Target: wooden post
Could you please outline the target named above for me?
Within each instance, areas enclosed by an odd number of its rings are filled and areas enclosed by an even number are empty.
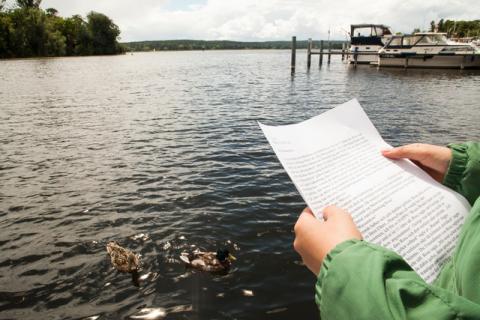
[[[331,43],[329,40],[328,45],[328,64],[330,64],[331,58]]]
[[[325,41],[321,40],[320,42],[320,46],[319,61],[319,68],[322,65],[323,61],[323,42]]]
[[[292,43],[291,60],[291,72],[292,76],[295,72],[296,58],[296,36],[293,36],[292,39]]]
[[[342,43],[341,59],[343,61],[344,61],[345,55],[345,43]]]
[[[307,56],[307,69],[309,70],[311,66],[311,57],[312,43],[312,39],[310,38],[308,39]]]
[[[405,59],[405,61],[404,68],[407,69],[408,67],[408,55]]]
[[[358,52],[358,47],[355,47],[355,48],[353,55],[354,61],[354,65],[355,69],[357,66],[358,54],[357,50]]]

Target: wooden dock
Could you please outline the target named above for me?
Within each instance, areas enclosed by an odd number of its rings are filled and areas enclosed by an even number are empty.
[[[309,37],[307,48],[307,69],[311,69],[312,55],[319,55],[319,67],[321,67],[323,63],[323,56],[326,55],[327,57],[327,64],[330,64],[332,55],[340,55],[342,61],[346,61],[352,57],[352,63],[356,68],[357,60],[359,55],[374,55],[378,56],[378,52],[360,51],[355,51],[351,52],[349,48],[349,43],[342,43],[342,49],[332,49],[329,40],[326,44],[324,40],[320,41],[320,48],[314,48],[313,44],[313,40]],[[296,36],[292,36],[292,41],[291,66],[291,70],[292,76],[295,72],[296,66]]]
[[[364,55],[376,56],[392,55],[389,53],[383,53],[382,55],[378,52],[366,51],[350,51],[348,42],[342,43],[342,49],[332,49],[329,41],[325,44],[325,40],[320,40],[320,48],[314,48],[312,39],[309,37],[307,48],[307,69],[310,70],[312,61],[312,55],[319,55],[319,67],[321,67],[323,63],[324,55],[327,55],[327,64],[330,64],[332,55],[340,55],[343,62],[344,61],[348,61],[355,68],[358,63],[358,57]],[[291,74],[294,75],[295,71],[296,55],[296,37],[294,36],[292,40]],[[415,58],[426,58],[434,56],[445,56],[444,54],[434,53],[430,53],[426,54],[416,54]],[[404,56],[399,56],[399,58],[405,59],[404,63],[402,67],[406,69],[411,67],[408,61],[415,57]],[[466,59],[473,56],[478,56],[478,54],[466,53],[464,54],[455,54],[458,56],[462,56]],[[369,64],[378,67],[376,68],[385,67],[380,63],[374,63]],[[458,68],[463,70],[464,68],[463,62]]]

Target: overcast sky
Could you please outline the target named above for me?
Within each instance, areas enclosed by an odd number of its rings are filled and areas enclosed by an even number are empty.
[[[55,7],[63,17],[78,14],[85,16],[91,10],[107,14],[122,30],[121,41],[159,40],[166,39],[222,39],[246,41],[287,40],[294,34],[300,39],[311,37],[317,39],[326,39],[330,28],[332,39],[343,39],[351,23],[383,23],[391,26],[393,31],[410,32],[416,27],[427,29],[430,21],[442,18],[459,19],[480,19],[480,0],[372,0],[368,1],[348,0],[339,1],[327,0],[136,0],[43,0],[42,8]]]

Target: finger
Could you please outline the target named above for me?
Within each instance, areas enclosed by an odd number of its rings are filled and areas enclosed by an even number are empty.
[[[332,206],[327,206],[323,211],[323,216],[325,220],[327,220],[342,211],[343,210],[339,208],[334,205],[330,205]]]
[[[307,207],[302,211],[302,215],[303,213],[308,214],[309,214],[313,216],[315,216],[312,210],[308,207]]]
[[[294,230],[295,234],[299,234],[301,231],[306,229],[305,227],[309,226],[318,221],[311,210],[307,208],[302,211],[294,227]]]
[[[299,222],[304,223],[309,223],[317,220],[316,218],[311,211],[306,211],[304,210],[300,215],[297,221],[297,225]]]
[[[382,154],[386,157],[392,159],[396,159],[407,158],[412,160],[421,161],[428,156],[428,145],[422,144],[414,143],[416,144],[411,144],[395,148],[388,150],[382,150]]]

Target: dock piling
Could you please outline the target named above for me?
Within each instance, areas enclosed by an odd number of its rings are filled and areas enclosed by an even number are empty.
[[[307,69],[309,70],[311,66],[311,62],[312,46],[312,39],[310,38],[308,39],[307,56]]]
[[[329,40],[328,45],[328,64],[330,64],[331,60],[331,43]]]
[[[293,75],[295,74],[296,56],[296,36],[293,36],[292,39],[292,43],[291,60],[291,75]]]
[[[358,57],[358,47],[355,47],[355,48],[353,55],[354,61],[354,65],[355,69],[357,67]]]
[[[320,68],[323,62],[323,52],[324,42],[322,39],[320,42],[319,62],[319,66]]]

